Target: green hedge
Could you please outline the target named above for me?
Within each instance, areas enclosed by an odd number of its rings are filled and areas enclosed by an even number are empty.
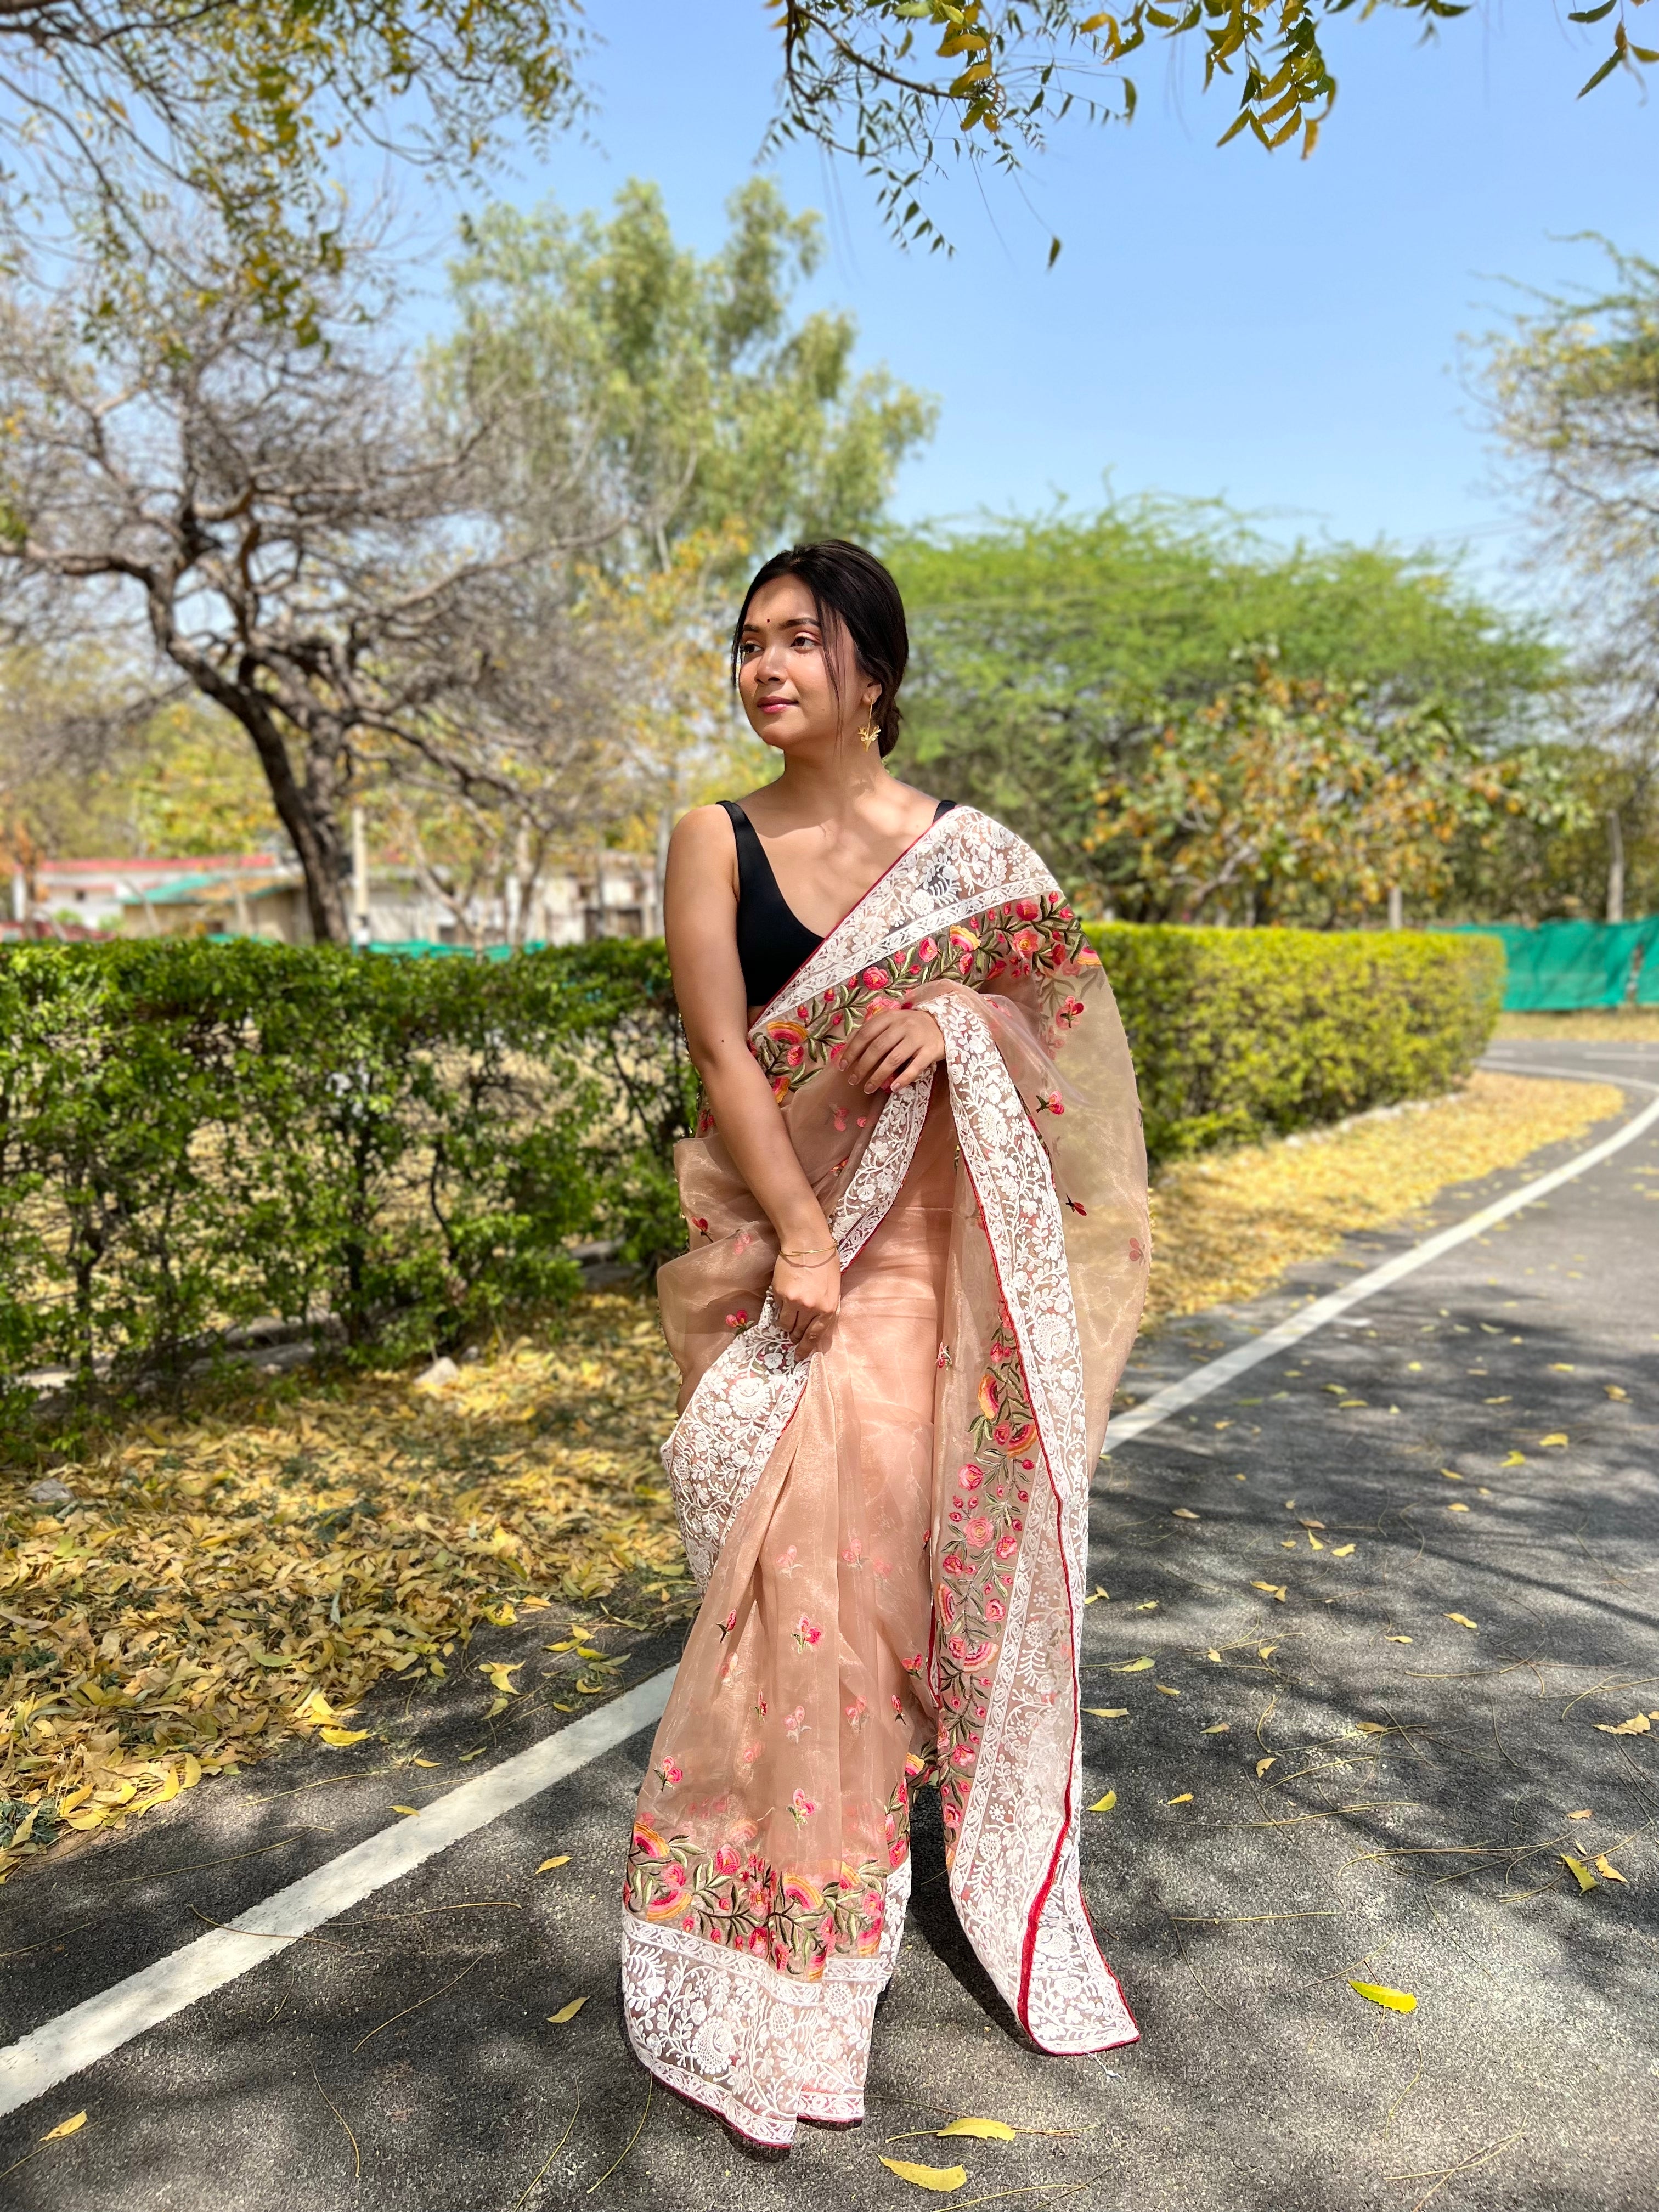
[[[644,1268],[681,1243],[671,1150],[689,1126],[693,1090],[660,944],[611,943],[490,960],[414,960],[312,949],[171,940],[108,945],[14,947],[0,952],[0,1377],[58,1362],[78,1371],[178,1369],[222,1332],[260,1316],[331,1323],[348,1346],[398,1358],[453,1346],[504,1316],[566,1296],[577,1282],[572,1241],[607,1237]],[[1487,938],[1092,927],[1133,1044],[1152,1160],[1330,1121],[1359,1109],[1443,1091],[1470,1066],[1489,1035],[1502,983],[1502,951]]]
[[[1087,930],[1112,981],[1134,1054],[1150,1158],[1156,1163],[1199,1151],[1328,1123],[1356,1112],[1443,1092],[1468,1071],[1486,1046],[1497,1017],[1504,980],[1502,949],[1493,939],[1424,934],[1091,924]]]
[[[664,1161],[685,1126],[691,1091],[660,947],[615,942],[497,963],[362,958],[333,950],[179,941],[20,948],[0,954],[0,1375],[61,1362],[88,1377],[98,1362],[165,1369],[199,1355],[204,1338],[257,1317],[330,1321],[348,1344],[405,1356],[454,1345],[508,1311],[566,1295],[580,1279],[569,1242],[608,1234],[645,1261],[681,1228]]]

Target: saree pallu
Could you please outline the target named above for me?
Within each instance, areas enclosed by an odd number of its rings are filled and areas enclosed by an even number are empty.
[[[975,1952],[1035,2044],[1051,2052],[1106,2050],[1139,2033],[1093,1936],[1081,1894],[1076,1825],[1081,1790],[1078,1662],[1091,1477],[1145,1296],[1148,1255],[1145,1159],[1130,1054],[1101,965],[1054,879],[1020,839],[975,810],[958,806],[926,831],[757,1017],[749,1036],[842,1252],[842,1304],[826,1350],[798,1362],[771,1318],[776,1239],[706,1113],[676,1160],[692,1247],[659,1273],[663,1324],[684,1376],[680,1418],[664,1450],[689,1559],[704,1591],[642,1785],[623,1892],[623,1999],[632,2047],[653,2074],[763,2144],[790,2142],[798,2119],[858,2120],[876,2001],[896,1960],[908,1890],[910,1792],[925,1781],[940,1790],[952,1902]],[[840,1073],[841,1058],[866,1015],[892,1003],[926,1008],[942,1029],[945,1059],[908,1090],[867,1097]]]

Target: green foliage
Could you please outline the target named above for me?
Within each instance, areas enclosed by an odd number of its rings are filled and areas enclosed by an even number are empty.
[[[1559,756],[1546,748],[1522,747],[1497,760],[1470,742],[1446,711],[1431,704],[1381,717],[1365,692],[1308,678],[1285,678],[1264,658],[1249,680],[1234,684],[1202,708],[1177,713],[1145,750],[1133,772],[1102,789],[1098,822],[1089,841],[1119,908],[1133,919],[1227,920],[1324,926],[1361,921],[1397,887],[1415,914],[1453,891],[1462,854],[1495,855],[1521,820],[1536,832],[1578,828],[1586,811]]]
[[[0,1377],[62,1361],[89,1388],[97,1373],[177,1372],[234,1325],[271,1315],[330,1328],[356,1358],[420,1356],[567,1296],[578,1280],[571,1243],[605,1236],[644,1269],[684,1246],[672,1148],[690,1127],[694,1091],[660,944],[616,942],[494,959],[354,957],[335,949],[179,942],[11,948],[0,956]],[[1133,1044],[1152,1158],[1291,1130],[1447,1087],[1479,1056],[1495,1017],[1504,958],[1491,939],[1091,926]]]
[[[1087,927],[1114,989],[1134,1054],[1149,1156],[1154,1164],[1218,1146],[1290,1133],[1364,1110],[1443,1092],[1471,1068],[1487,1042],[1498,1011],[1504,973],[1501,946],[1488,938],[1389,933],[1220,929],[1094,924]]]
[[[176,1369],[220,1330],[267,1315],[330,1326],[350,1348],[403,1356],[454,1344],[509,1313],[565,1297],[579,1279],[567,1246],[582,1235],[620,1235],[646,1260],[660,1206],[650,1177],[684,1127],[690,1092],[659,947],[610,944],[489,962],[351,957],[336,949],[173,942],[11,949],[0,957],[0,1371],[61,1360],[89,1382],[97,1367]]]
[[[852,374],[856,325],[848,315],[818,311],[791,323],[793,284],[817,269],[822,251],[817,216],[790,215],[775,184],[757,178],[732,197],[728,242],[710,259],[676,243],[657,187],[634,180],[620,191],[611,219],[494,206],[468,226],[465,253],[451,271],[461,327],[428,357],[434,390],[454,401],[458,380],[513,394],[517,468],[529,485],[556,483],[573,472],[599,476],[613,488],[631,528],[599,556],[668,565],[670,546],[695,534],[736,538],[744,550],[797,536],[868,533],[884,504],[901,459],[933,429],[934,404],[880,371]]]
[[[1514,746],[1558,679],[1558,657],[1539,632],[1499,616],[1441,565],[1384,547],[1273,547],[1221,507],[1140,502],[1109,505],[1097,514],[1014,520],[963,534],[901,534],[886,543],[910,616],[914,657],[906,690],[908,756],[929,787],[983,807],[1031,838],[1086,907],[1114,896],[1115,872],[1093,846],[1102,786],[1133,778],[1150,743],[1172,716],[1205,707],[1238,682],[1241,661],[1271,646],[1280,677],[1364,687],[1378,720],[1433,708],[1487,754]]]

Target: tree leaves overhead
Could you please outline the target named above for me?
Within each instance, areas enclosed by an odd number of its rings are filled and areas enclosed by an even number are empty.
[[[928,186],[941,171],[969,162],[1016,171],[1060,121],[1127,122],[1136,111],[1139,71],[1164,46],[1191,53],[1201,63],[1204,89],[1234,105],[1219,143],[1247,135],[1268,151],[1292,145],[1310,155],[1338,88],[1323,39],[1334,18],[1391,9],[1417,21],[1425,38],[1475,9],[1468,0],[1133,0],[1110,12],[1082,0],[771,0],[785,61],[773,141],[808,138],[851,159],[875,181],[888,222],[902,236],[937,247],[946,242],[928,208]],[[1633,74],[1659,54],[1631,40],[1624,18],[1642,0],[1607,0],[1572,15],[1573,22],[1608,25],[1610,50],[1581,89],[1589,92],[1620,68]]]

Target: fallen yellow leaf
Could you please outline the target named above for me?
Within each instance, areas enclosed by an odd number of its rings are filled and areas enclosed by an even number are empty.
[[[1574,1364],[1571,1363],[1551,1363],[1551,1371],[1569,1373],[1576,1371]]]
[[[1006,2124],[994,2119],[972,2116],[966,2116],[954,2119],[936,2131],[939,2137],[968,2136],[983,2140],[1013,2141],[1018,2130]]]
[[[83,2110],[58,2124],[40,2138],[42,2143],[66,2137],[78,2131],[86,2124],[88,2113]]]
[[[1477,1624],[1463,1613],[1454,1612],[1449,1612],[1443,1617],[1471,1632],[1477,1632]]]
[[[1092,1813],[1098,1813],[1109,1811],[1114,1808],[1117,1802],[1115,1790],[1110,1790],[1087,1809]]]
[[[1084,1601],[1085,1607],[1101,1601],[1109,1601],[1109,1595],[1103,1587],[1097,1586]]]
[[[319,1730],[320,1741],[332,1747],[344,1747],[363,1741],[370,1732],[366,1729],[353,1730],[333,1727],[328,1727]]]
[[[1369,1734],[1380,1734],[1389,1732],[1389,1724],[1361,1720],[1355,1724],[1359,1732]]]
[[[1209,1661],[1218,1663],[1222,1663],[1222,1656],[1220,1652],[1213,1649],[1208,1649],[1206,1656]]]
[[[1595,1877],[1583,1862],[1571,1855],[1565,1852],[1559,1855],[1574,1878],[1582,1894],[1587,1893],[1597,1886]]]
[[[1591,1819],[1595,1816],[1591,1809],[1586,1808],[1570,1812],[1566,1817],[1571,1820],[1577,1820]]]
[[[1085,1711],[1092,1717],[1106,1718],[1127,1717],[1128,1709],[1108,1708],[1085,1708]]]
[[[1447,1510],[1451,1512],[1466,1513],[1471,1510],[1469,1506],[1461,1501],[1453,1501],[1449,1505]]]
[[[1195,1512],[1185,1508],[1172,1509],[1172,1516],[1191,1521],[1197,1521],[1201,1517]]]
[[[418,1816],[419,1808],[404,1805],[393,1805],[391,1808],[393,1812],[406,1816]]]
[[[964,2185],[967,2179],[966,2169],[960,2166],[945,2168],[926,2166],[911,2161],[883,2157],[881,2162],[898,2177],[918,2187],[939,2193],[951,2193]]]
[[[1333,1557],[1337,1558],[1347,1558],[1354,1553],[1356,1547],[1354,1543],[1351,1542],[1333,1548]]]
[[[478,1670],[484,1674],[496,1691],[505,1695],[518,1694],[516,1689],[508,1678],[514,1673],[520,1670],[525,1662],[496,1662],[482,1663]]]
[[[1607,1880],[1627,1885],[1627,1878],[1613,1865],[1606,1854],[1597,1855],[1595,1863],[1597,1871]]]
[[[1398,1634],[1390,1634],[1386,1637],[1386,1640],[1401,1644],[1409,1644],[1413,1642],[1413,1638],[1408,1635]]]
[[[1275,1652],[1278,1648],[1276,1644],[1264,1644],[1259,1648],[1258,1656],[1259,1659],[1264,1662],[1269,1658]]]
[[[1598,1731],[1621,1735],[1632,1735],[1650,1732],[1652,1724],[1647,1713],[1639,1711],[1619,1724],[1595,1723]]]
[[[413,1758],[412,1763],[418,1767],[429,1769],[436,1767],[440,1762],[418,1755]]]
[[[534,1870],[538,1875],[569,1863],[570,1854],[564,1854],[548,1857]]]
[[[1280,1602],[1286,1602],[1286,1586],[1273,1584],[1268,1581],[1254,1581],[1252,1587],[1269,1595]]]
[[[1418,2001],[1415,1995],[1388,1986],[1351,1981],[1348,1984],[1357,1994],[1382,2007],[1404,2014],[1413,2013],[1417,2008]]]
[[[1467,1479],[1462,1474],[1447,1468],[1443,1468],[1439,1470],[1444,1478],[1455,1481],[1462,1481]]]
[[[199,1759],[193,1753],[186,1753],[184,1759],[181,1783],[182,1789],[194,1788],[201,1779],[203,1770]]]
[[[1511,1450],[1500,1464],[1505,1468],[1525,1464],[1525,1455],[1516,1450]]]
[[[1277,1763],[1277,1755],[1268,1755],[1256,1761],[1255,1770],[1257,1778],[1263,1777],[1271,1766]]]
[[[1569,1445],[1569,1436],[1565,1432],[1557,1432],[1540,1437],[1540,1448],[1565,1447]]]
[[[1188,1792],[1173,1796],[1165,1802],[1171,1805],[1177,1805],[1193,1802],[1193,1793]]]
[[[493,1699],[485,1717],[493,1719],[507,1709],[509,1700],[507,1695],[500,1695]]]
[[[1609,1399],[1616,1401],[1626,1401],[1628,1397],[1627,1392],[1621,1387],[1615,1384],[1604,1384],[1604,1391]]]
[[[1201,1732],[1205,1734],[1215,1734],[1230,1732],[1230,1723],[1220,1723],[1212,1724],[1205,1728]]]
[[[572,2000],[553,2014],[548,2017],[548,2024],[561,2025],[565,2024],[574,2018],[588,2000],[585,1994]]]
[[[1153,1686],[1159,1693],[1178,1698],[1181,1694],[1180,1689],[1160,1683],[1156,1683]]]
[[[1151,1669],[1156,1662],[1151,1656],[1141,1656],[1131,1662],[1116,1666],[1111,1670],[1127,1673],[1136,1673]]]

